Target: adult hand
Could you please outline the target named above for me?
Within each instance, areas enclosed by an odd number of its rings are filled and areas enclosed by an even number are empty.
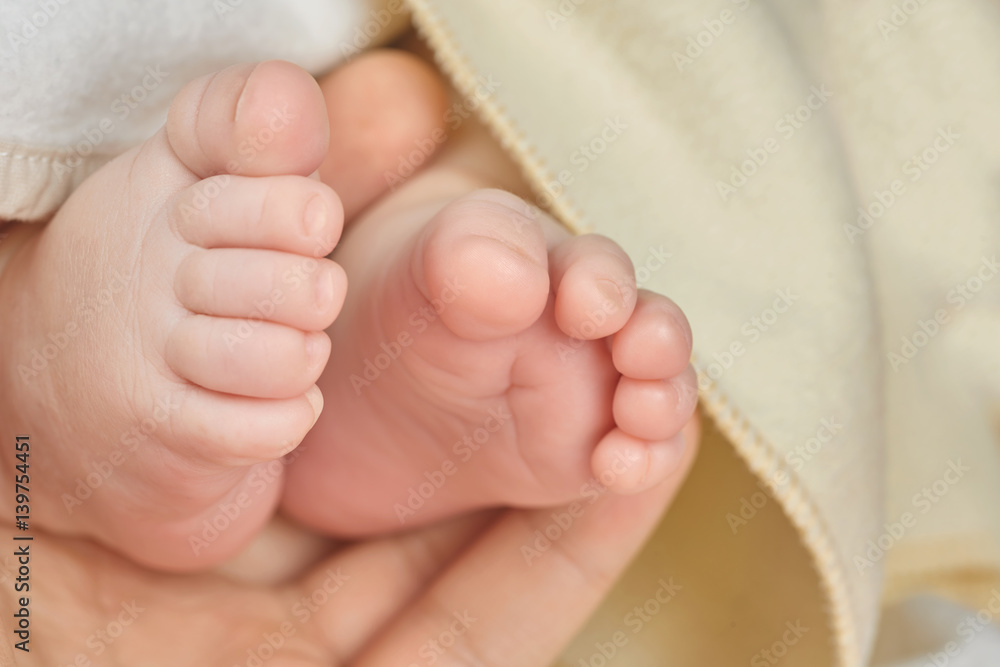
[[[30,654],[15,650],[1,663],[34,666],[221,666],[314,667],[336,665],[515,665],[527,667],[548,665],[584,623],[655,526],[686,472],[687,464],[668,482],[638,496],[604,495],[592,504],[581,503],[571,526],[548,546],[535,533],[555,524],[554,515],[566,510],[510,510],[497,514],[468,517],[417,532],[350,545],[331,554],[286,584],[239,583],[222,574],[172,575],[148,571],[92,543],[39,535],[30,543]],[[9,557],[2,583],[4,630],[0,657],[17,639],[10,622],[18,607],[13,587],[19,565]]]

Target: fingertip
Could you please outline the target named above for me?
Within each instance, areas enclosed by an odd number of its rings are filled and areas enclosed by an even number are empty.
[[[327,105],[330,133],[330,150],[320,168],[321,179],[342,193],[346,216],[349,221],[389,189],[390,185],[409,176],[411,171],[426,164],[448,138],[446,121],[448,98],[447,88],[441,76],[427,63],[410,53],[391,49],[379,49],[361,55],[324,78],[319,84]]]

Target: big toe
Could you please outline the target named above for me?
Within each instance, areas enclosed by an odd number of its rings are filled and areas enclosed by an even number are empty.
[[[424,297],[439,311],[441,319],[454,334],[469,340],[492,340],[516,334],[531,326],[542,314],[549,296],[548,262],[545,238],[540,225],[528,215],[528,205],[513,195],[497,190],[482,190],[452,202],[438,213],[419,238],[413,274]]]
[[[329,129],[325,106],[318,84],[307,72],[289,62],[269,61],[256,64],[236,65],[192,81],[181,90],[171,105],[166,126],[166,134],[172,149],[183,164],[200,178],[222,173],[258,176],[285,174],[306,176],[316,171],[324,159],[329,141]]]

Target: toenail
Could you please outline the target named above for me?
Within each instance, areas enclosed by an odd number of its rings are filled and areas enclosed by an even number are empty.
[[[661,476],[657,482],[657,484],[661,483],[676,473],[680,466],[688,447],[687,438],[683,430],[670,439],[660,442],[651,444],[651,457],[658,449],[658,457],[662,459],[666,459],[666,465],[658,471]]]
[[[333,302],[335,295],[335,279],[333,270],[325,270],[321,271],[317,279],[316,290],[316,300],[317,306],[320,311],[325,313]]]
[[[670,316],[673,321],[675,326],[681,333],[688,347],[688,349],[693,350],[693,336],[689,325],[688,325],[671,312]]]
[[[249,74],[244,82],[244,85],[236,104],[234,114],[234,123],[239,121],[241,109],[249,86],[249,82],[257,68],[258,64],[254,64]]]
[[[688,447],[688,438],[684,429],[668,441],[667,445],[674,456],[674,470],[682,459]]]
[[[306,235],[310,237],[315,237],[320,235],[326,227],[328,218],[328,208],[321,195],[314,195],[305,208],[304,221]]]
[[[693,412],[698,400],[698,392],[696,388],[693,384],[686,381],[682,375],[665,381],[673,387],[677,397],[677,401],[675,407],[677,414],[689,414]]]
[[[317,421],[323,409],[324,401],[322,393],[318,386],[314,385],[305,392],[305,398],[307,399],[314,411],[315,417],[313,424]]]
[[[617,284],[609,280],[602,279],[597,281],[598,289],[603,298],[602,305],[610,302],[616,310],[624,305],[625,301],[622,291]]]
[[[316,367],[324,362],[325,347],[323,339],[325,335],[321,333],[307,335],[306,345],[306,351],[309,367]]]

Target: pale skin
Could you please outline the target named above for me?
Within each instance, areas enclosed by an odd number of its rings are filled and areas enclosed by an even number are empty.
[[[309,74],[282,62],[233,67],[191,83],[175,98],[165,129],[89,178],[46,226],[15,226],[0,250],[0,305],[7,317],[0,388],[15,400],[0,405],[0,437],[31,433],[35,446],[32,512],[33,524],[60,535],[92,538],[145,566],[176,571],[204,569],[233,557],[249,543],[279,507],[301,522],[331,535],[364,536],[411,528],[492,505],[549,506],[573,501],[595,476],[618,493],[635,493],[674,483],[695,440],[680,433],[695,409],[694,375],[689,367],[690,331],[681,311],[665,297],[636,290],[631,262],[613,242],[597,236],[576,237],[514,195],[485,187],[524,191],[503,155],[469,122],[434,166],[370,207],[387,188],[383,167],[440,124],[441,85],[412,61],[376,54],[347,65],[319,88]],[[395,133],[348,131],[344,118],[364,118],[357,82],[378,81],[365,89],[403,96],[384,106],[409,110],[410,125]],[[353,377],[427,307],[437,316],[373,386],[358,388]],[[399,500],[452,457],[464,464],[407,522],[399,519]],[[490,446],[464,462],[453,445],[487,423]],[[451,285],[454,296],[438,314],[434,301]],[[345,223],[363,210],[331,260]],[[38,349],[54,352],[34,366]]]
[[[678,306],[661,295],[636,290],[633,266],[623,251],[607,238],[594,235],[575,237],[522,199],[486,186],[525,194],[515,170],[481,127],[467,119],[437,162],[371,208],[346,232],[334,255],[352,279],[345,305],[330,333],[335,350],[353,350],[349,357],[332,362],[318,382],[326,400],[325,412],[303,442],[301,456],[289,468],[283,510],[320,531],[359,537],[421,525],[460,512],[494,505],[543,506],[571,502],[595,476],[618,492],[634,493],[660,483],[678,464],[684,448],[679,432],[692,416],[696,398],[694,373],[690,366],[690,329]],[[345,89],[371,81],[360,67],[342,72],[338,83]],[[372,487],[372,478],[393,481]]]
[[[423,650],[439,655],[436,664],[547,665],[577,630],[641,545],[678,489],[694,457],[698,429],[692,420],[685,428],[687,447],[672,445],[670,464],[623,489],[635,495],[602,494],[547,551],[526,557],[524,550],[562,508],[475,515],[338,550],[296,528],[273,523],[253,540],[279,501],[284,465],[271,477],[262,466],[299,441],[315,419],[316,389],[302,384],[319,374],[307,352],[310,341],[330,349],[320,331],[338,314],[343,269],[321,257],[339,236],[342,209],[348,222],[369,207],[349,239],[360,263],[369,251],[360,242],[381,225],[422,233],[421,210],[432,211],[480,186],[524,193],[514,171],[470,123],[437,167],[373,209],[368,206],[385,191],[383,173],[403,148],[434,127],[436,113],[407,115],[409,127],[359,143],[346,121],[332,129],[333,144],[327,151],[324,114],[315,112],[315,91],[284,64],[262,71],[239,67],[180,96],[166,131],[104,170],[47,229],[8,226],[0,251],[0,301],[11,308],[15,330],[4,331],[3,393],[20,399],[0,408],[4,442],[29,432],[33,439],[32,653],[17,653],[18,665],[244,664],[274,634],[292,628],[268,666],[419,664]],[[315,281],[299,280],[276,306],[275,324],[288,329],[262,348],[275,359],[227,359],[239,378],[213,376],[210,358],[189,359],[151,332],[206,310],[209,318],[247,318],[247,275],[230,277],[221,303],[196,280],[200,261],[220,248],[266,252],[265,262],[303,264],[305,278],[333,278],[334,302],[321,303]],[[252,106],[234,123],[234,102],[254,71],[262,88],[292,101],[297,119],[221,189],[204,218],[170,218],[180,202],[192,202],[209,173],[220,172],[249,132],[256,137],[270,116]],[[143,284],[120,289],[91,319],[80,314],[71,345],[55,357],[38,385],[17,376],[15,362],[47,332],[65,331],[66,314],[109,283],[108,266],[129,267]],[[266,489],[217,539],[207,557],[193,557],[185,539],[208,507],[250,485],[255,464]],[[667,361],[685,369],[689,332],[675,307],[650,295],[634,295],[636,303],[656,305],[675,319],[660,328],[668,347]],[[541,215],[514,229],[528,228],[528,244],[519,249],[549,263],[569,236]],[[612,354],[584,345],[583,379],[617,382],[618,342],[606,331],[597,338]],[[114,474],[68,516],[61,497],[94,462],[112,462]],[[571,499],[574,485],[602,469],[578,465],[594,442],[569,449],[578,469],[553,496],[527,498],[528,504]],[[358,117],[344,80],[324,83],[331,121]],[[155,350],[139,366],[155,372],[129,375],[121,334],[125,329]],[[12,585],[17,561],[0,561],[0,618],[9,619],[18,607]],[[251,548],[212,575],[161,574],[116,554],[111,548],[158,569],[200,569],[242,549],[253,538]],[[599,240],[597,248],[568,246],[565,255],[610,258],[611,277],[629,281],[613,246]],[[457,495],[435,513],[427,510],[413,525],[503,499]],[[536,214],[507,195],[489,192],[464,199],[466,207],[504,205],[515,213]],[[457,615],[474,621],[446,651],[433,642],[456,624]],[[306,228],[308,202],[318,197],[328,208],[324,225]],[[68,276],[33,263],[42,259],[65,268],[87,253],[102,253]],[[75,214],[93,223],[73,244],[60,237],[76,223]],[[334,530],[324,513],[312,514],[299,497],[299,518]],[[74,414],[59,413],[82,386],[91,388]],[[612,398],[603,422],[590,424],[595,434],[620,418]],[[544,305],[546,328],[574,313]],[[143,445],[120,460],[112,457],[129,435]],[[463,234],[464,219],[448,220],[437,214],[434,225]],[[93,382],[121,363],[117,387]],[[514,330],[536,327],[537,319],[512,317]],[[354,523],[341,533],[377,532],[381,528]],[[606,480],[613,486],[628,481],[627,469]],[[188,375],[204,374],[203,385],[177,372],[188,362]],[[5,486],[13,473],[14,459],[3,461]],[[256,266],[250,253],[228,266]],[[446,322],[458,328],[478,324],[473,318]],[[332,374],[324,382],[335,388],[344,374]],[[328,187],[306,176],[317,168]],[[318,431],[317,451],[331,433]],[[131,400],[114,403],[126,387]],[[104,235],[105,227],[131,234]],[[155,388],[166,388],[158,407]]]
[[[219,574],[175,575],[152,572],[88,542],[38,534],[32,545],[30,653],[15,652],[19,667],[65,665],[121,667],[195,665],[243,665],[268,642],[281,648],[265,663],[268,667],[317,667],[427,664],[423,652],[436,655],[436,665],[465,665],[543,667],[551,662],[592,612],[656,524],[693,458],[693,448],[668,482],[635,496],[607,494],[580,515],[571,529],[528,565],[522,551],[552,522],[551,512],[563,510],[511,510],[501,514],[471,516],[397,537],[377,539],[313,558],[316,546],[305,537],[267,530],[254,546],[258,559],[310,564],[277,574],[281,581],[247,583]],[[8,620],[18,608],[12,586],[17,566],[0,569],[7,576],[0,587],[0,614],[4,639],[0,659],[14,636]],[[468,626],[455,625],[461,616]]]

